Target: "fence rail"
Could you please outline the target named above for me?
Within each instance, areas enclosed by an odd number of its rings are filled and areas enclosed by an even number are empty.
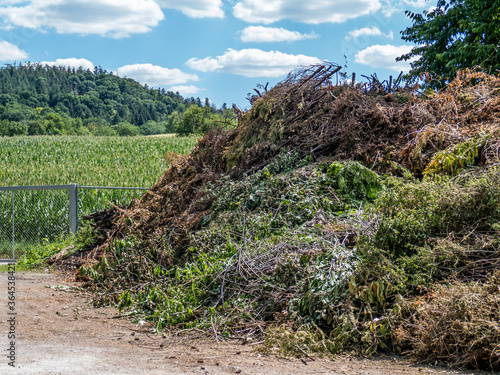
[[[149,189],[142,187],[119,187],[81,186],[77,184],[70,184],[66,185],[26,186],[0,187],[0,262],[15,262],[17,256],[31,246],[37,246],[45,240],[51,241],[59,237],[70,233],[77,234],[80,217],[107,207],[111,201],[120,204],[127,204],[131,199],[141,195],[137,193]]]

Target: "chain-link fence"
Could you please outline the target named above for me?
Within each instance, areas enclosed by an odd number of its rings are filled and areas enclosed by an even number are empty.
[[[146,188],[133,188],[80,186],[73,184],[71,185],[14,187],[0,187],[0,261],[12,261],[21,256],[27,249],[72,233],[76,233],[82,216],[109,207],[110,203],[121,205],[127,205],[132,199],[141,195]]]

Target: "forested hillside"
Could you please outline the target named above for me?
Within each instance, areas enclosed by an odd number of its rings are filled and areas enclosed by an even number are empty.
[[[37,64],[24,64],[22,65],[8,65],[0,69],[0,135],[50,135],[69,134],[120,135],[155,134],[175,132],[178,125],[182,120],[182,113],[193,104],[201,109],[202,101],[198,98],[185,99],[178,93],[169,92],[164,89],[154,89],[143,86],[134,80],[119,77],[96,66],[94,71]],[[217,112],[210,105],[208,99],[205,99],[206,112],[210,114]]]

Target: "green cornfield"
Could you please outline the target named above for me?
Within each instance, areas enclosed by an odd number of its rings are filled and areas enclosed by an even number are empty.
[[[72,137],[31,136],[27,137],[0,137],[0,186],[65,185],[74,183],[80,186],[109,187],[136,187],[149,188],[160,178],[168,167],[168,160],[165,156],[172,153],[187,154],[197,142],[197,137]],[[68,193],[65,189],[56,191],[23,191],[15,192],[15,218],[16,256],[31,243],[36,244],[45,239],[51,240],[68,231]],[[116,190],[80,188],[78,192],[78,205],[79,217],[107,207],[111,204],[127,205],[130,200],[143,194],[144,190]],[[11,192],[0,192],[0,258],[4,257],[12,252],[12,206],[13,196]]]
[[[116,186],[131,187],[151,187],[165,171],[168,165],[164,158],[168,151],[183,154],[188,153],[196,143],[196,138],[192,137],[94,137],[30,136],[28,137],[0,137],[0,186],[39,185],[54,185],[76,183],[80,185]]]

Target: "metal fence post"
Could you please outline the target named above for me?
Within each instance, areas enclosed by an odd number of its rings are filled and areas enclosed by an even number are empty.
[[[12,259],[15,259],[15,193],[13,189],[12,192]]]
[[[78,230],[78,184],[71,184],[69,187],[69,223],[71,232],[76,235]]]

